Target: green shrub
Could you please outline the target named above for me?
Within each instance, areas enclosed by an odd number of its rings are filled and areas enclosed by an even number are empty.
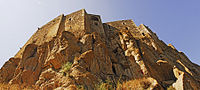
[[[102,82],[97,85],[96,86],[96,90],[116,90],[114,88],[114,84],[109,80],[104,81],[106,82]]]
[[[78,90],[86,90],[84,86],[83,85],[79,85],[77,86]]]
[[[61,72],[66,76],[67,75],[69,71],[72,66],[72,63],[70,62],[68,62],[62,66],[62,68]]]

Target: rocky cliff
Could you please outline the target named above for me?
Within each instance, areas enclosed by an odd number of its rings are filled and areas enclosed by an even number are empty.
[[[116,88],[120,90],[124,88],[131,87],[134,81],[140,82],[144,79],[148,82],[147,85],[139,88],[150,89],[167,89],[167,87],[171,86],[178,90],[200,90],[200,66],[191,62],[183,52],[178,52],[172,44],[167,45],[161,40],[145,25],[136,26],[132,20],[124,20],[106,23],[102,23],[99,15],[88,14],[85,10],[80,10],[65,16],[61,15],[59,16],[37,30],[37,31],[27,42],[14,57],[10,58],[3,66],[0,71],[0,82],[9,85],[15,84],[29,86],[35,86],[40,89],[46,90],[57,89],[57,90],[68,89],[76,90],[79,86],[85,89],[91,90],[95,88],[100,84],[108,81],[112,84],[112,88]],[[120,82],[121,87],[118,86]]]

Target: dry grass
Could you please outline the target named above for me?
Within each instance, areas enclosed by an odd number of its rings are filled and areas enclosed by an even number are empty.
[[[122,84],[123,85],[118,85],[117,88],[117,90],[144,90],[145,88],[145,90],[149,88],[150,87],[152,83],[151,83],[150,79],[144,78],[140,78],[142,79],[137,79],[128,81]]]
[[[33,87],[28,87],[24,85],[19,85],[15,84],[11,85],[7,84],[0,84],[0,90],[34,90]]]
[[[116,87],[110,80],[106,80],[105,82],[100,82],[102,83],[97,84],[94,90],[144,90],[149,89],[152,85],[152,81],[154,81],[150,78],[140,78],[142,79],[137,79],[128,81],[123,83],[124,84],[119,83],[118,82]],[[28,87],[25,85],[18,85],[16,84],[12,85],[4,84],[0,84],[0,90],[38,90],[35,86],[29,87]],[[87,90],[83,87],[85,86],[81,86],[81,85],[76,88],[79,90]],[[166,90],[174,90],[174,89],[170,87]]]
[[[94,89],[96,90],[144,90],[148,89],[152,88],[150,89],[157,87],[152,84],[155,84],[156,86],[157,81],[156,81],[152,78],[142,78],[140,79],[131,80],[126,82],[125,82],[122,84],[118,82],[116,88],[114,85],[111,81],[107,80],[106,82],[103,82],[97,85],[98,86]]]
[[[114,84],[109,80],[104,81],[106,82],[102,82],[97,85],[96,84],[96,89],[94,90],[115,90]]]
[[[171,86],[166,89],[168,90],[177,90],[172,86]]]

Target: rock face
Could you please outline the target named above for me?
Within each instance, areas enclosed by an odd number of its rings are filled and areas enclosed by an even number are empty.
[[[159,89],[165,89],[171,85],[178,90],[200,90],[200,66],[197,65],[191,62],[184,53],[177,51],[171,44],[167,45],[162,41],[145,25],[136,26],[132,20],[124,20],[106,23],[102,23],[99,15],[87,14],[85,10],[81,10],[65,16],[61,15],[56,18],[37,30],[37,31],[20,50],[16,55],[6,62],[0,71],[0,83],[32,85],[38,86],[41,89],[47,90],[56,89],[58,90],[63,89],[75,89],[79,86],[82,86],[87,89],[91,90],[95,88],[98,83],[110,80],[116,86],[118,81],[122,82],[132,80],[148,77],[149,82],[152,82],[148,88],[152,89],[155,85],[159,86]]]

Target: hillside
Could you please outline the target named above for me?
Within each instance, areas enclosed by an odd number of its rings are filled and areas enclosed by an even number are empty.
[[[57,90],[75,90],[79,88],[90,90],[97,88],[114,88],[120,90],[141,89],[160,90],[164,90],[171,86],[177,90],[200,90],[200,66],[191,62],[184,53],[179,51],[171,44],[166,45],[163,41],[158,38],[155,33],[151,31],[148,27],[142,24],[140,26],[136,26],[132,20],[125,20],[103,23],[102,23],[99,15],[88,14],[84,9],[78,11],[65,16],[66,15],[61,15],[51,21],[42,27],[38,28],[37,32],[33,35],[14,57],[10,58],[3,66],[0,71],[0,82],[9,86],[14,85],[26,86],[37,89],[48,90],[56,89]]]

